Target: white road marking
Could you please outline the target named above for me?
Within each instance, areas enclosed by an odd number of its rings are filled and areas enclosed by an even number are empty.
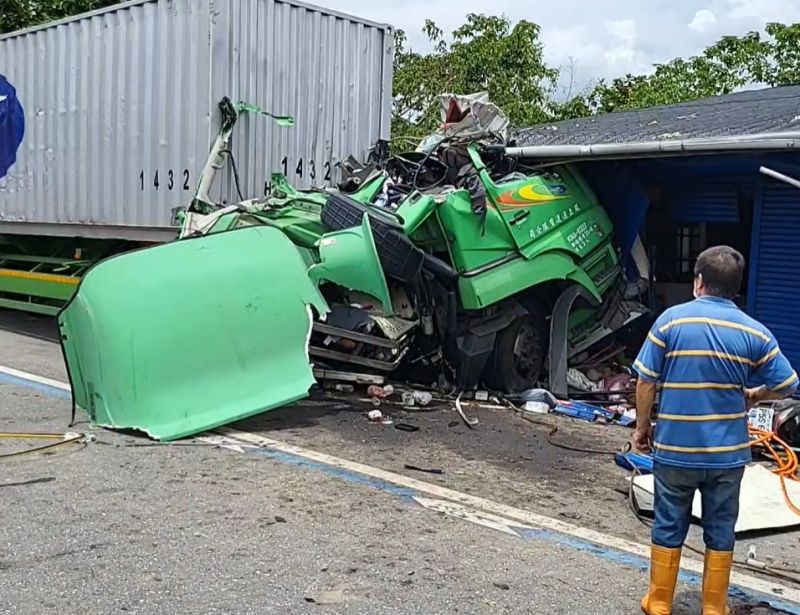
[[[67,383],[51,379],[26,372],[3,366],[0,366],[0,372],[10,376],[30,381],[36,383],[67,391],[71,391],[71,386]]]
[[[227,448],[254,445],[289,454],[373,478],[480,511],[484,520],[500,523],[497,517],[518,522],[525,526],[557,532],[600,546],[643,558],[648,559],[650,552],[649,546],[606,534],[480,497],[467,494],[409,477],[258,435],[229,428],[215,429],[216,434],[228,437],[220,443]],[[732,572],[731,583],[740,587],[772,596],[784,601],[800,603],[800,590],[738,572]],[[0,372],[19,378],[65,390],[70,390],[69,384],[6,367],[0,366]],[[684,556],[681,563],[682,570],[702,575],[703,562]],[[454,512],[458,509],[450,508]]]
[[[535,530],[536,528],[522,525],[506,518],[476,510],[448,500],[429,498],[415,496],[413,499],[422,506],[430,510],[442,513],[452,517],[521,538],[523,536],[516,530]]]
[[[290,454],[401,486],[438,498],[447,500],[541,529],[553,531],[642,558],[649,559],[650,547],[645,545],[514,507],[480,497],[471,495],[363,464],[343,459],[251,433],[228,428],[223,428],[216,431],[233,439]],[[786,601],[800,603],[800,590],[738,572],[732,572],[731,582],[740,587],[776,597]],[[703,574],[703,562],[684,556],[681,563],[682,569],[699,575]]]

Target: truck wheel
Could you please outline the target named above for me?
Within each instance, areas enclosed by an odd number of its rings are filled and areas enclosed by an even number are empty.
[[[516,319],[507,327],[497,334],[493,352],[488,362],[484,376],[485,384],[490,388],[508,393],[517,393],[534,387],[539,379],[544,365],[547,346],[547,320],[539,314],[530,314]]]

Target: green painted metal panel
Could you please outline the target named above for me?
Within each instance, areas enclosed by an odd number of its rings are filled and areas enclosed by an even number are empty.
[[[87,411],[93,423],[103,426],[142,430],[157,439],[170,440],[190,435],[284,405],[305,396],[314,380],[307,352],[313,308],[322,314],[328,310],[324,300],[308,276],[305,262],[291,241],[278,229],[255,226],[172,243],[115,256],[94,266],[84,277],[76,295],[58,317],[75,403]]]
[[[0,269],[0,292],[13,293],[19,295],[39,297],[66,301],[72,297],[78,285],[78,278],[71,278],[64,276],[31,273],[23,271]]]
[[[368,215],[364,214],[360,227],[333,232],[323,235],[319,242],[319,263],[312,266],[309,271],[309,276],[315,281],[327,280],[346,288],[367,293],[380,301],[386,314],[390,316],[393,312],[391,297],[383,270],[380,263],[371,228]]]
[[[601,297],[596,286],[586,273],[569,257],[569,256],[556,252],[541,255],[530,260],[520,258],[472,277],[460,277],[459,288],[463,304],[466,309],[480,309],[494,304],[515,294],[542,283],[553,280],[571,280],[584,286],[600,301]]]
[[[55,316],[62,309],[59,305],[58,307],[29,301],[16,300],[0,297],[0,307],[16,310],[51,316]]]

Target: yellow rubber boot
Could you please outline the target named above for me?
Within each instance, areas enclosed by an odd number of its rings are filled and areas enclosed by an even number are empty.
[[[733,559],[733,552],[723,552],[706,550],[705,557],[702,593],[702,615],[730,615],[731,611],[727,604],[729,583]]]
[[[647,615],[671,615],[674,595],[678,574],[680,568],[681,548],[672,549],[653,545],[651,549],[650,584],[648,594],[642,599],[641,604],[642,611]]]

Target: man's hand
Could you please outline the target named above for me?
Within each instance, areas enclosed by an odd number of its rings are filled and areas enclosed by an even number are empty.
[[[759,387],[744,389],[746,404],[748,410],[760,402],[763,398],[763,394],[765,390],[764,386]]]
[[[763,385],[759,387],[747,389],[744,390],[747,408],[748,410],[760,402],[782,399],[785,395],[772,391],[767,386]]]
[[[632,438],[634,449],[641,453],[647,453],[651,452],[652,432],[652,426],[649,421],[641,425],[637,425]]]

